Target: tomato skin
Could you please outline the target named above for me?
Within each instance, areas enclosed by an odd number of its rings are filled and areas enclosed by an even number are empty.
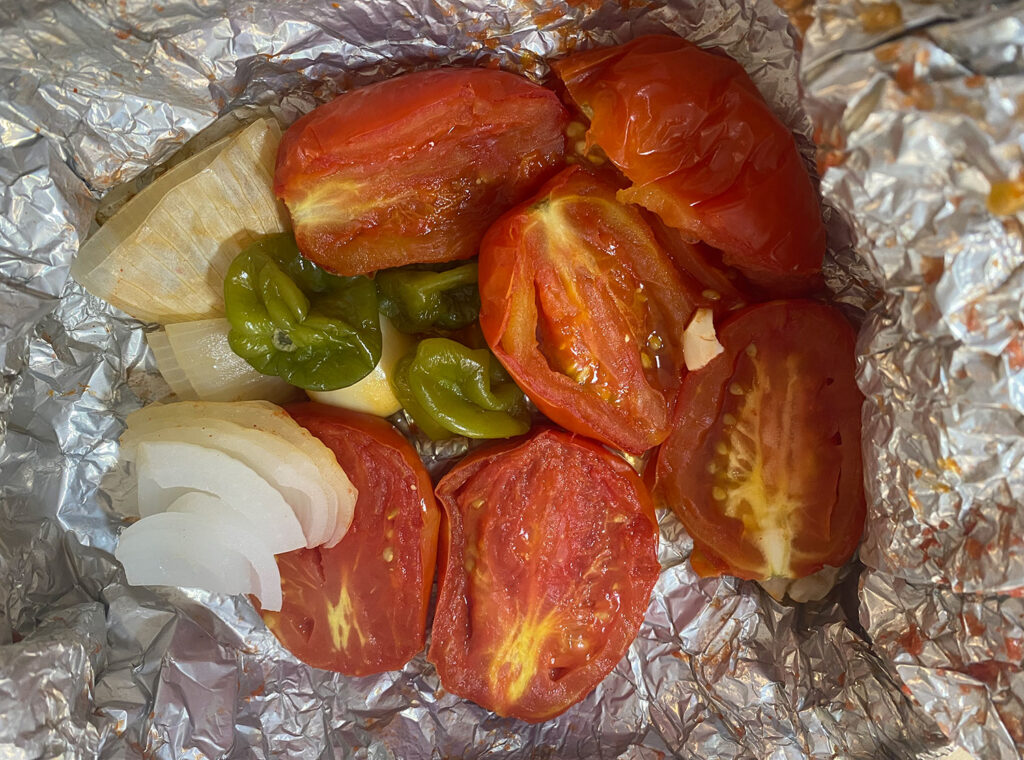
[[[800,578],[827,566],[842,566],[855,551],[863,530],[865,507],[860,441],[860,414],[863,398],[855,382],[855,333],[837,309],[812,301],[772,301],[751,307],[730,318],[717,332],[724,352],[684,379],[672,432],[658,452],[655,475],[655,499],[674,510],[695,542],[692,563],[698,573],[761,580],[771,577]]]
[[[297,657],[312,666],[358,676],[400,669],[424,647],[427,610],[435,567],[440,513],[433,495],[431,480],[412,446],[388,422],[373,416],[310,402],[290,405],[285,410],[333,451],[359,493],[351,526],[342,541],[332,548],[300,549],[277,557],[282,578],[283,604],[281,612],[262,612],[269,629]]]
[[[579,53],[552,64],[576,103],[592,116],[587,145],[597,144],[634,185],[620,194],[622,200],[637,203],[658,214],[665,222],[722,251],[727,265],[737,268],[754,283],[782,296],[816,288],[825,247],[825,234],[817,194],[790,132],[775,116],[741,66],[723,54],[705,50],[675,36],[655,35],[638,38],[623,45]]]
[[[682,334],[691,315],[704,300],[686,286],[672,261],[636,208],[617,203],[614,183],[574,165],[556,176],[533,198],[504,215],[488,231],[481,246],[479,262],[480,326],[493,352],[538,408],[561,426],[637,455],[658,444],[668,434],[674,401],[683,371]]]
[[[440,481],[436,492],[447,516],[441,536],[444,560],[428,658],[436,667],[444,689],[502,715],[537,723],[555,717],[586,696],[619,662],[638,632],[660,569],[657,559],[658,530],[651,499],[636,473],[622,460],[589,440],[546,428],[528,438],[494,446],[468,457]]]
[[[285,202],[292,217],[297,242],[302,253],[322,267],[344,276],[415,263],[448,261],[473,256],[488,225],[505,210],[524,199],[562,164],[568,115],[554,93],[514,74],[493,70],[448,68],[411,73],[347,92],[301,118],[286,131],[279,148],[274,183],[275,194]]]

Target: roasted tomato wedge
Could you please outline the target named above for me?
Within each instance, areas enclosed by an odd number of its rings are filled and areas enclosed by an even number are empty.
[[[749,304],[765,300],[756,288],[747,283],[738,271],[723,264],[721,253],[702,243],[688,241],[680,231],[667,226],[655,215],[649,212],[642,212],[659,242],[675,265],[685,285],[690,291],[699,293],[719,319]]]
[[[658,451],[655,496],[677,513],[694,541],[693,566],[704,575],[726,574],[756,580],[805,577],[826,565],[840,566],[850,558],[860,539],[865,516],[860,439],[860,412],[863,398],[855,382],[855,335],[851,327],[837,310],[813,301],[774,301],[746,309],[725,323],[717,333],[725,352],[683,380],[673,432]]]
[[[286,408],[293,418],[331,448],[358,492],[352,525],[343,540],[332,548],[301,549],[277,557],[282,580],[283,604],[280,612],[262,612],[268,628],[297,657],[312,666],[358,676],[399,669],[424,647],[427,609],[434,572],[440,514],[433,495],[431,481],[414,449],[390,424],[379,418],[313,403],[301,403]]]
[[[274,189],[289,209],[300,251],[319,265],[338,274],[353,275],[412,263],[449,261],[474,256],[485,229],[497,216],[532,193],[563,161],[567,115],[556,94],[514,74],[484,69],[442,69],[408,74],[345,93],[303,117],[286,131],[279,148]]]
[[[436,491],[447,518],[442,533],[441,580],[428,660],[434,663],[444,688],[502,715],[537,722],[553,718],[583,698],[614,668],[635,638],[660,568],[657,559],[658,530],[650,497],[637,475],[624,461],[590,441],[556,430],[541,430],[529,439],[503,444],[468,457],[441,480]]]
[[[620,194],[620,199],[639,204],[657,213],[665,222],[722,251],[727,265],[736,267],[753,282],[782,295],[805,291],[817,284],[826,242],[817,195],[789,130],[773,114],[742,67],[724,54],[706,51],[677,37],[648,35],[619,46],[576,54],[553,65],[574,100],[591,119],[586,141],[599,146],[634,185]]]
[[[671,413],[683,370],[682,333],[701,296],[686,287],[671,261],[636,208],[618,203],[614,183],[574,166],[554,177],[536,197],[500,218],[485,235],[479,258],[480,325],[493,352],[540,410],[563,427],[633,453],[641,453],[662,441],[669,432]]]

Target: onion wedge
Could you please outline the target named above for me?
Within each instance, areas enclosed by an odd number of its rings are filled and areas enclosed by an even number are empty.
[[[229,322],[224,317],[167,325],[165,329],[152,332],[147,335],[147,341],[154,354],[159,370],[170,387],[181,400],[233,401],[242,400],[263,400],[282,402],[299,397],[300,392],[279,377],[262,374],[231,350],[228,342]]]
[[[90,292],[140,320],[167,323],[196,320],[223,315],[223,280],[229,264],[238,253],[262,235],[289,230],[286,213],[272,193],[272,180],[281,132],[276,120],[261,119],[171,168],[135,196],[83,244],[71,268],[72,276]]]
[[[329,538],[323,543],[329,548],[338,543],[344,536],[351,524],[357,493],[332,452],[320,441],[297,423],[280,407],[268,402],[252,401],[226,403],[218,402],[183,401],[171,404],[150,405],[130,414],[127,419],[128,428],[138,434],[170,425],[194,421],[201,423],[214,419],[231,422],[250,429],[263,431],[282,438],[302,451],[310,458],[324,483],[333,512],[329,520]]]
[[[241,513],[251,522],[264,528],[270,542],[269,548],[276,554],[304,547],[306,542],[300,523],[282,495],[254,470],[231,456],[212,448],[188,443],[155,441],[138,444],[136,461],[138,477],[139,513],[143,519],[166,511],[176,499],[190,491],[200,491],[220,497],[225,504]]]
[[[165,512],[141,520],[128,527],[120,536],[114,555],[124,565],[127,581],[133,585],[162,585],[192,587],[225,594],[259,594],[265,582],[270,585],[270,579],[262,580],[257,569],[249,558],[237,548],[239,535],[231,524],[216,516],[191,513]],[[266,604],[261,596],[261,604],[268,609],[281,608],[280,585],[278,581],[276,595],[271,587],[267,592]]]
[[[188,443],[213,448],[236,459],[254,470],[283,496],[295,514],[302,528],[308,549],[320,545],[332,537],[336,511],[334,493],[330,494],[313,461],[303,451],[280,436],[217,419],[198,420],[194,418],[157,426],[131,425],[121,439],[121,457],[127,461],[134,461],[139,444],[157,441]]]
[[[241,553],[251,564],[256,580],[256,589],[253,593],[260,599],[261,606],[266,609],[280,609],[282,594],[280,572],[274,555],[268,546],[271,542],[258,526],[246,519],[244,515],[228,506],[218,497],[203,492],[190,492],[180,497],[171,504],[166,512],[198,515],[210,521],[219,530],[226,526],[229,531],[225,538],[228,542],[226,546]]]

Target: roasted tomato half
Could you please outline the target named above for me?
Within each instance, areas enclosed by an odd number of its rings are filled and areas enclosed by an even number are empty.
[[[280,612],[262,612],[267,627],[296,657],[312,666],[358,676],[399,669],[424,648],[427,608],[434,574],[440,513],[433,495],[431,481],[414,449],[390,424],[379,418],[313,403],[303,403],[285,407],[291,416],[331,449],[359,493],[351,526],[342,541],[332,548],[300,549],[277,557],[282,580],[283,604]]]
[[[512,73],[483,69],[440,69],[404,75],[345,93],[303,117],[286,131],[279,148],[273,189],[289,208],[299,249],[314,262],[338,274],[353,275],[418,262],[441,262],[474,256],[485,229],[500,214],[529,195],[563,162],[567,113],[554,93]]]
[[[669,431],[673,406],[683,371],[682,333],[701,297],[685,285],[670,258],[636,208],[617,202],[614,183],[577,166],[564,170],[541,189],[538,195],[496,221],[483,240],[479,257],[480,325],[495,355],[541,411],[563,427],[635,454],[661,443]]]
[[[655,211],[665,222],[722,251],[726,264],[740,270],[751,281],[781,295],[806,291],[817,283],[825,247],[825,235],[817,195],[789,130],[776,118],[742,67],[724,54],[706,51],[675,36],[640,37],[624,45],[576,54],[553,65],[574,100],[592,120],[587,135],[588,145],[598,145],[634,185],[620,193],[620,198]]]
[[[542,430],[528,439],[506,443],[468,457],[440,481],[436,492],[445,512],[439,592],[428,659],[436,665],[443,688],[500,714],[534,722],[551,719],[585,697],[618,663],[637,634],[659,571],[657,556],[658,530],[650,497],[637,475],[624,461],[591,441],[557,430]]]
[[[774,301],[744,310],[725,323],[717,334],[725,352],[684,379],[672,433],[658,451],[655,496],[675,511],[694,540],[693,567],[703,575],[728,574],[748,579],[801,578],[827,566],[840,566],[848,560],[860,541],[865,516],[860,437],[861,394],[855,382],[855,334],[839,311],[814,301]]]

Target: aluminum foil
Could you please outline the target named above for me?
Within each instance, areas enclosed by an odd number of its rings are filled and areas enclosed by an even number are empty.
[[[1015,628],[1021,612],[1004,593],[1020,586],[1014,515],[996,507],[1020,501],[1021,375],[1010,350],[1013,314],[1020,323],[1020,228],[983,210],[988,179],[1013,172],[1012,120],[1023,32],[1017,11],[971,3],[906,3],[894,25],[863,37],[842,2],[814,5],[802,72],[784,15],[769,0],[644,2],[431,0],[315,2],[200,0],[54,0],[44,3],[6,1],[0,4],[0,169],[4,213],[0,231],[0,755],[13,758],[492,757],[939,758],[957,742],[987,757],[1012,757],[1018,739]],[[686,561],[691,544],[672,515],[662,515],[662,574],[636,644],[597,690],[559,719],[536,726],[500,718],[445,692],[421,654],[399,672],[357,679],[310,669],[279,646],[245,600],[186,590],[130,588],[109,552],[116,542],[117,442],[127,412],[168,394],[144,343],[144,326],[87,294],[67,278],[68,266],[98,211],[101,220],[197,132],[230,129],[240,115],[269,110],[285,121],[341,90],[418,66],[491,62],[543,78],[546,57],[664,29],[724,50],[743,63],[776,111],[810,148],[812,128],[826,148],[819,156],[830,227],[829,284],[852,316],[868,315],[862,341],[862,381],[870,399],[866,431],[873,517],[862,555],[869,567],[858,598],[856,567],[831,597],[814,605],[779,605],[753,584],[695,578]],[[888,37],[932,47],[909,81],[869,47]],[[976,110],[953,118],[954,99],[921,110],[915,83],[934,79]],[[946,622],[971,603],[985,629]],[[930,172],[923,190],[910,185],[923,165]],[[931,23],[923,36],[907,36],[905,27]],[[1005,662],[1006,666],[980,671],[976,662]],[[982,15],[943,26],[968,11]]]
[[[1024,203],[1014,209],[989,199],[994,188],[1019,180],[1024,169],[1024,4],[950,3],[900,3],[885,29],[868,23],[867,4],[819,3],[803,47],[807,101],[822,147],[823,191],[850,223],[859,250],[884,291],[860,333],[860,383],[868,399],[864,414],[870,514],[860,556],[868,568],[860,583],[860,617],[879,654],[893,664],[908,693],[954,742],[979,758],[1018,758],[1024,745],[1023,610],[1019,599],[1024,587]]]

